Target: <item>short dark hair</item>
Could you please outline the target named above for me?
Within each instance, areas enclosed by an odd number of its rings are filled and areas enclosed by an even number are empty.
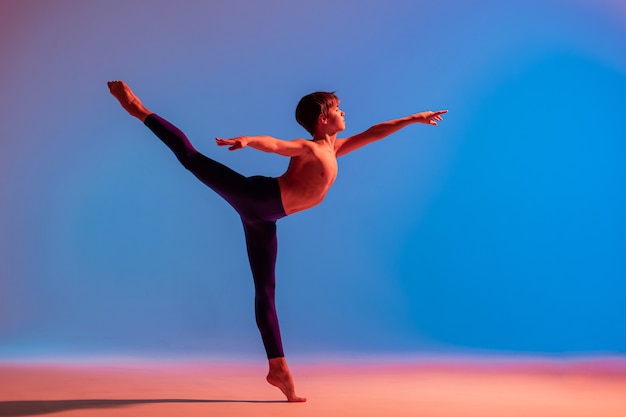
[[[318,120],[320,114],[325,114],[329,111],[331,107],[338,104],[339,100],[334,92],[314,92],[303,97],[299,102],[296,108],[295,115],[297,122],[307,130],[312,135],[314,135]]]

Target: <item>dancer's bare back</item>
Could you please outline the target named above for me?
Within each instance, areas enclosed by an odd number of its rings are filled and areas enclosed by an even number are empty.
[[[291,158],[287,171],[278,178],[283,206],[287,215],[310,208],[322,202],[336,178],[338,170],[337,159],[333,143],[325,140],[311,140],[308,152]]]
[[[338,169],[335,145],[335,134],[309,140],[299,139],[285,141],[268,136],[244,136],[227,139],[216,138],[216,143],[220,146],[229,146],[229,150],[237,150],[249,146],[262,151],[280,154],[291,158],[286,172],[278,178],[282,203],[286,214],[290,214],[310,208],[318,204],[323,200],[336,178]]]
[[[336,131],[333,135],[325,135],[311,140],[299,139],[285,141],[268,136],[244,136],[227,139],[216,138],[216,143],[220,146],[229,146],[229,150],[236,150],[249,146],[262,151],[280,154],[291,158],[286,172],[278,178],[283,207],[287,215],[310,208],[318,204],[323,200],[336,178],[338,169],[335,142]]]

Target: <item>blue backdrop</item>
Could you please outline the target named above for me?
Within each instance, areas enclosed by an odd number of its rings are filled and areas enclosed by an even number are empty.
[[[231,153],[214,145],[213,137],[265,134],[287,139],[307,136],[292,116],[299,97],[316,90],[338,91],[351,135],[381,121],[428,109],[450,109],[440,126],[413,125],[391,137],[340,159],[339,179],[322,205],[279,222],[278,307],[287,355],[330,355],[471,352],[542,354],[622,354],[626,352],[626,163],[626,6],[611,0],[440,1],[391,0],[386,2],[349,0],[291,1],[33,1],[3,0],[0,4],[0,211],[0,356],[123,354],[142,355],[264,356],[253,315],[253,289],[239,220],[230,207],[192,177],[145,127],[124,113],[105,87],[108,79],[126,79],[148,107],[181,127],[200,150],[245,174],[280,175],[288,159],[248,149]]]

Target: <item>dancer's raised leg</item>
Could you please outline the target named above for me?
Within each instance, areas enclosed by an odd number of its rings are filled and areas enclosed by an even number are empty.
[[[145,121],[146,117],[152,113],[143,105],[140,99],[136,96],[125,82],[121,81],[111,81],[107,83],[110,91],[113,96],[118,99],[123,108],[131,115],[137,118],[143,122]]]
[[[190,171],[200,180],[215,191],[238,210],[237,203],[249,190],[248,179],[240,174],[198,152],[193,146],[182,131],[167,121],[146,108],[125,82],[121,81],[110,81],[108,85],[111,93],[128,113],[141,121],[172,150],[184,167]]]

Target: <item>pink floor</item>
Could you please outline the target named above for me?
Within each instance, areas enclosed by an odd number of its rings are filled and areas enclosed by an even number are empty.
[[[408,416],[544,417],[563,416],[626,417],[626,364],[624,360],[608,359],[589,361],[482,361],[415,361],[375,363],[335,363],[329,364],[298,362],[291,364],[299,394],[308,397],[308,402],[303,404],[285,403],[279,391],[264,382],[264,365],[201,362],[193,363],[166,362],[94,361],[44,363],[0,363],[0,416],[186,416],[289,417]]]

